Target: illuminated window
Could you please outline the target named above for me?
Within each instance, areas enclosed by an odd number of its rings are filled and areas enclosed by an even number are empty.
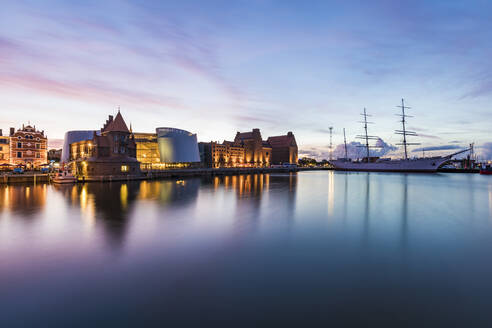
[[[121,168],[121,172],[128,172],[128,168],[129,169],[127,165],[122,165]]]

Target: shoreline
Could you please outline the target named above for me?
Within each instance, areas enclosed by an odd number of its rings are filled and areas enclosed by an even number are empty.
[[[396,171],[395,172],[383,171],[361,171],[347,170],[319,167],[299,167],[295,168],[220,168],[216,169],[210,168],[188,169],[178,169],[158,171],[144,171],[142,175],[134,176],[99,176],[79,178],[77,182],[102,182],[125,181],[152,180],[171,178],[183,178],[197,176],[223,176],[230,175],[253,174],[282,173],[287,173],[303,171],[320,171],[329,170],[345,172],[369,172],[382,173],[386,172],[391,173],[464,173],[468,174],[473,173],[479,174],[479,170],[451,169],[439,169],[435,172]],[[51,174],[42,173],[34,174],[25,173],[17,175],[11,174],[6,174],[0,175],[0,184],[22,184],[51,183]]]

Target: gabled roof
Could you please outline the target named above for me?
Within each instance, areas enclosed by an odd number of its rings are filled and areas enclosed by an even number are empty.
[[[269,137],[267,140],[269,144],[273,147],[287,147],[294,146],[296,145],[295,138],[292,134],[288,134],[286,135]]]
[[[130,132],[120,112],[119,110],[115,118],[113,120],[110,116],[110,119],[103,129],[102,132],[125,132],[129,133]]]
[[[253,133],[251,132],[244,132],[242,133],[238,132],[236,138],[243,140],[245,139],[249,139],[253,138]]]

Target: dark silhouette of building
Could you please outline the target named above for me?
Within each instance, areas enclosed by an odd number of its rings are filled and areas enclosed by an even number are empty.
[[[59,162],[61,161],[62,149],[50,149],[48,152],[48,160],[51,161]]]

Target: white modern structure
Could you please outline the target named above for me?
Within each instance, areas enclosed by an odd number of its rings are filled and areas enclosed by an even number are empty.
[[[196,134],[193,134],[187,131],[174,128],[162,127],[156,129],[159,154],[161,163],[187,163],[200,162],[200,159]]]
[[[91,140],[93,137],[94,132],[96,132],[99,136],[100,132],[99,131],[89,130],[77,130],[73,131],[69,131],[65,133],[63,146],[62,151],[61,159],[61,163],[65,163],[69,162],[70,158],[70,144],[74,143],[75,142],[86,140]]]

